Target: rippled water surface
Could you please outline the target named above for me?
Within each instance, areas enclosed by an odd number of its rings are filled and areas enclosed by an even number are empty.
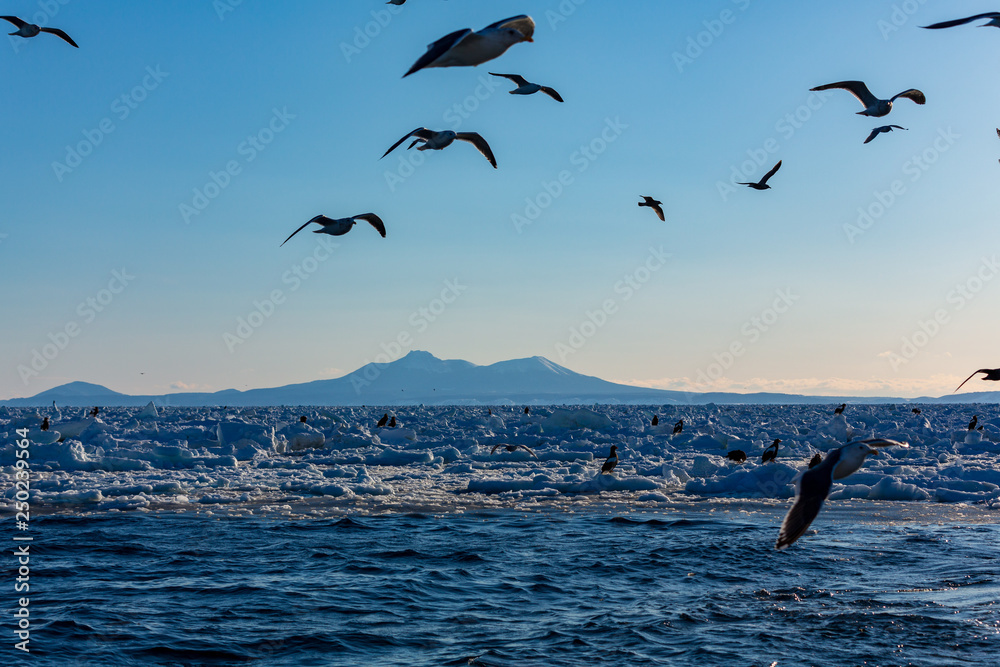
[[[766,507],[752,512],[695,509],[667,514],[616,514],[603,511],[369,516],[314,519],[220,518],[194,514],[55,516],[35,520],[32,559],[32,656],[27,661],[5,640],[5,664],[60,665],[258,664],[291,665],[772,665],[999,665],[1000,661],[1000,526],[905,520],[858,525],[847,510],[830,509],[801,541],[782,554],[772,549],[782,510]]]

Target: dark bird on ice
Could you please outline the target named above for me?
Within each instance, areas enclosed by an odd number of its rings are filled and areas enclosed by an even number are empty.
[[[846,402],[835,409],[834,413],[835,415],[839,415],[843,413],[846,408]]]
[[[776,460],[776,459],[781,439],[775,439],[773,443],[763,453],[761,457],[761,464]]]
[[[978,426],[978,415],[975,415],[969,423],[968,426],[968,430],[971,431],[976,430],[977,424]]]
[[[281,245],[282,246],[295,235],[311,223],[317,223],[322,229],[312,230],[316,233],[323,233],[336,236],[345,234],[351,230],[358,220],[366,221],[379,232],[382,237],[386,238],[386,230],[383,222],[375,213],[363,213],[348,218],[332,219],[322,214],[314,217],[295,230]]]
[[[383,417],[379,419],[379,420],[376,425],[378,427],[384,427],[387,423],[389,419],[388,413],[384,413]]]
[[[610,454],[602,466],[601,470],[601,474],[610,473],[616,466],[618,462],[617,449],[616,445],[612,445],[610,449]]]
[[[654,415],[651,421],[651,426],[657,426],[659,422],[658,416]]]
[[[742,182],[738,183],[749,187],[756,190],[762,190],[771,189],[767,182],[780,168],[783,162],[780,159],[777,164],[756,183]]]
[[[732,461],[739,463],[743,463],[746,461],[747,457],[746,453],[742,450],[737,449],[730,451],[726,454],[726,458]]]
[[[822,462],[822,456],[820,453],[816,453],[811,459],[808,464],[808,468],[810,469],[814,468]]]
[[[397,422],[395,416],[393,416],[390,420],[388,424],[389,429],[390,428],[394,428],[397,426]]]
[[[674,425],[672,433],[675,434],[680,434],[683,430],[684,424],[683,419],[679,419]]]

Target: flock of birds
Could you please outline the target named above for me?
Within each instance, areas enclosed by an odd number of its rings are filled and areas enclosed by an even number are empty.
[[[803,534],[818,514],[835,480],[843,479],[859,469],[869,455],[878,455],[878,448],[892,446],[908,447],[906,443],[882,439],[870,439],[849,444],[830,451],[824,459],[816,454],[798,480],[796,499],[784,520],[776,544],[777,549],[787,548]],[[428,45],[427,50],[404,74],[404,78],[426,68],[475,66],[499,57],[515,44],[533,41],[535,23],[529,15],[518,15],[489,25],[477,32],[467,28],[453,32]],[[477,132],[436,131],[421,126],[403,136],[383,154],[383,158],[409,139],[413,139],[407,149],[442,150],[457,140],[470,143],[497,169],[497,162],[487,141]],[[896,98],[908,99],[919,105],[926,104],[926,95],[918,89],[909,88],[887,99],[877,98],[862,81],[850,80],[816,86],[810,91],[845,90],[859,100],[864,109],[857,114],[869,117],[884,117],[890,113]],[[360,221],[368,222],[382,237],[386,237],[385,224],[377,214],[369,212],[337,219],[320,214],[307,221],[286,238],[282,245],[313,222],[321,227],[313,232],[339,236],[347,233]],[[79,46],[64,30],[34,25],[15,16],[0,16],[18,29],[10,34],[30,39],[42,33],[54,34],[75,48]],[[530,82],[521,75],[489,72],[493,76],[506,78],[518,86],[509,94],[528,95],[540,92],[561,103],[564,99],[553,88]],[[987,12],[964,18],[923,26],[928,29],[945,29],[987,19],[980,27],[1000,27],[1000,12]],[[755,190],[770,190],[768,182],[783,165],[780,159],[759,181],[739,183]],[[650,208],[662,222],[666,220],[661,202],[647,194],[637,206]],[[618,464],[617,446],[611,445],[609,456],[602,465],[600,474],[610,474]],[[1000,369],[978,369],[960,384],[956,391],[978,373],[984,374],[983,380],[1000,381]],[[874,128],[863,143],[868,144],[880,134],[907,129],[897,125],[885,125]],[[777,438],[762,455],[762,463],[776,460],[781,439]],[[536,453],[525,445],[498,445],[493,446],[491,454],[502,446],[509,452],[522,448],[537,459]],[[735,449],[726,455],[738,464],[746,461],[746,453]],[[377,425],[395,427],[395,418],[385,414]],[[677,420],[672,434],[682,433],[684,420]],[[402,5],[407,0],[388,0],[387,4]],[[978,419],[974,417],[968,428],[974,430]],[[835,412],[840,415],[846,406],[842,404]],[[47,416],[41,429],[49,428]],[[652,425],[658,425],[658,417],[654,415]]]

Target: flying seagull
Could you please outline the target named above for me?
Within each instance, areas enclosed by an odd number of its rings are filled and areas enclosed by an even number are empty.
[[[928,29],[940,29],[953,27],[961,25],[981,19],[987,18],[991,20],[978,27],[986,27],[991,26],[1000,28],[1000,12],[987,12],[966,18],[942,22],[922,27]]]
[[[870,142],[877,136],[881,133],[885,133],[893,131],[893,129],[907,130],[908,129],[897,125],[885,125],[873,129],[870,134],[864,142],[862,142],[866,144]]]
[[[509,452],[514,453],[518,448],[523,449],[537,459],[538,459],[537,455],[530,448],[525,445],[521,444],[501,444],[495,444],[491,450],[491,455],[495,453],[498,448],[503,447]]]
[[[664,213],[661,206],[662,202],[656,200],[649,196],[643,196],[644,201],[637,204],[641,207],[643,206],[650,207],[654,211],[661,221],[665,221]]]
[[[44,28],[37,25],[29,23],[15,16],[0,16],[0,18],[13,24],[18,30],[12,33],[7,33],[10,35],[17,35],[26,38],[34,37],[41,32],[44,32],[56,35],[74,47],[79,48],[73,39],[66,33],[60,29],[52,28]]]
[[[602,466],[601,473],[599,474],[610,473],[615,468],[618,462],[617,452],[617,447],[613,444],[610,449],[610,454]]]
[[[759,182],[753,183],[737,183],[739,184],[746,185],[751,188],[757,190],[763,190],[770,189],[770,185],[767,185],[767,181],[778,171],[782,164],[781,159],[769,172],[768,171]]]
[[[529,82],[521,76],[516,74],[502,74],[490,72],[491,75],[506,78],[513,82],[518,86],[516,89],[509,91],[509,94],[528,95],[538,92],[542,92],[559,102],[564,102],[561,96],[553,88]]]
[[[871,93],[865,83],[861,81],[841,81],[812,88],[811,91],[822,91],[832,89],[844,89],[854,95],[862,104],[866,108],[861,112],[856,112],[860,115],[879,117],[887,115],[891,111],[893,100],[902,97],[910,99],[920,106],[926,103],[926,97],[922,92],[916,89],[907,89],[887,100],[878,99]]]
[[[426,53],[417,60],[404,77],[425,68],[434,67],[475,66],[500,56],[511,46],[524,41],[531,42],[535,26],[533,19],[526,15],[518,15],[492,24],[477,32],[467,28],[453,32],[430,44]]]
[[[321,214],[314,217],[302,225],[283,242],[282,246],[289,240],[309,224],[316,223],[320,225],[322,229],[312,230],[316,233],[323,233],[337,236],[345,234],[351,230],[358,220],[368,221],[385,239],[386,233],[383,221],[374,213],[363,213],[348,218],[332,219]]]
[[[834,480],[843,479],[859,469],[863,464],[867,456],[879,454],[877,447],[897,446],[908,447],[906,443],[884,439],[873,439],[852,443],[830,451],[820,464],[805,471],[799,479],[796,500],[785,517],[775,547],[779,550],[785,549],[803,535],[818,514],[828,495]]]
[[[472,144],[484,155],[494,168],[497,168],[497,163],[489,145],[482,136],[474,132],[455,132],[451,130],[435,131],[421,127],[410,132],[394,144],[383,154],[382,159],[410,137],[416,137],[415,141],[407,148],[411,148],[418,143],[423,142],[417,149],[421,151],[428,150],[440,150],[452,144],[455,139],[465,141]]]
[[[985,374],[982,380],[1000,381],[1000,368],[996,369],[979,369],[973,373],[956,388],[953,393],[957,392],[968,381],[977,374],[981,373]]]

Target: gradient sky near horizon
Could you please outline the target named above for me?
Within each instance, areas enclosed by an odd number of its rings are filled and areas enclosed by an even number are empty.
[[[586,375],[658,388],[914,397],[950,393],[973,369],[997,366],[1000,178],[1000,90],[990,76],[1000,66],[1000,30],[972,25],[931,32],[917,26],[998,9],[986,2],[861,1],[806,3],[787,1],[410,0],[400,8],[372,1],[152,0],[143,2],[8,0],[3,12],[67,31],[79,50],[50,35],[0,38],[4,213],[0,218],[0,275],[5,285],[0,333],[0,398],[27,396],[81,379],[133,394],[268,387],[333,377],[419,349],[480,364],[539,355]],[[400,78],[432,41],[463,27],[476,29],[521,12],[535,17],[535,39],[480,67],[430,69]],[[495,171],[471,145],[458,143],[442,151],[382,153],[404,134],[420,126],[482,133],[500,164]],[[926,106],[899,99],[888,118],[869,119],[849,92],[809,93],[811,86],[859,78],[883,99],[912,86],[927,93]],[[385,219],[386,240],[364,223],[342,238],[302,233],[279,249],[286,236],[317,213],[340,218],[370,210]],[[489,72],[517,73],[558,90],[567,101],[507,95],[513,85]],[[759,178],[780,158],[784,164],[763,193],[730,183]],[[663,200],[667,221],[636,205],[643,194]],[[908,128],[862,143],[872,128],[890,123]]]

